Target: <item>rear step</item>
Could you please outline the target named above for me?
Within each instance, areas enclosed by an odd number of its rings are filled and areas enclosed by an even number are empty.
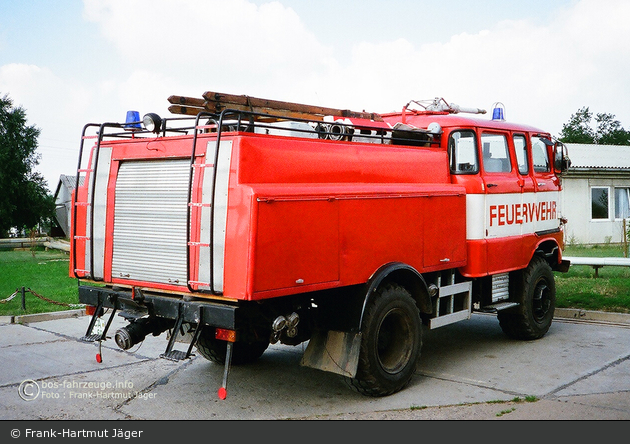
[[[203,311],[199,309],[199,321],[195,330],[195,332],[191,340],[187,351],[173,350],[174,343],[175,343],[180,332],[183,322],[182,304],[180,303],[178,307],[178,316],[175,322],[166,350],[160,357],[166,359],[173,361],[179,361],[187,359],[195,355],[191,352],[199,337],[203,328]]]
[[[102,315],[101,313],[103,308],[103,300],[100,300],[93,314],[89,325],[85,335],[78,340],[85,342],[91,342],[102,341],[106,340],[106,335],[112,322],[114,317],[117,310],[116,305],[116,297],[114,296],[112,300],[113,304],[113,308],[105,327],[101,334],[97,334],[93,333],[93,331],[97,321]]]
[[[519,306],[520,304],[516,302],[511,302],[507,301],[505,302],[501,302],[486,306],[485,306],[479,311],[486,312],[495,312],[514,307]]]

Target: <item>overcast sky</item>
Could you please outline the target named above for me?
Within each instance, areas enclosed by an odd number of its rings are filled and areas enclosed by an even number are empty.
[[[60,174],[75,174],[81,129],[85,123],[124,121],[127,109],[168,115],[169,95],[200,97],[207,90],[332,107],[381,112],[400,110],[408,101],[441,98],[462,106],[488,109],[496,102],[503,102],[507,120],[533,125],[558,136],[563,124],[580,108],[587,105],[593,113],[613,113],[625,129],[630,129],[630,0],[531,0],[525,1],[419,0],[282,0],[273,2],[237,0],[0,0],[0,95],[7,95],[27,112],[29,123],[40,128],[39,151],[43,157],[38,167],[54,193]]]

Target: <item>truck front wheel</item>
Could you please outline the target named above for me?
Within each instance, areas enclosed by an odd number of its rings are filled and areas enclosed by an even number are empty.
[[[554,314],[556,295],[554,276],[550,265],[542,257],[534,257],[528,266],[524,271],[514,273],[511,277],[511,284],[512,299],[520,305],[516,307],[500,311],[497,315],[500,326],[505,334],[513,338],[527,340],[537,339],[545,335],[550,328]]]
[[[362,394],[372,396],[384,396],[392,394],[404,388],[412,378],[416,369],[422,343],[422,325],[418,309],[414,300],[406,289],[399,285],[390,283],[381,287],[369,302],[365,309],[358,369],[356,377],[346,379],[350,386]]]

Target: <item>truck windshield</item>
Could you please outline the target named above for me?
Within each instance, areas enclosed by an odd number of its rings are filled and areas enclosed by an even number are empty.
[[[532,144],[532,150],[534,170],[536,172],[550,172],[550,165],[547,147],[540,137],[533,136],[531,140]]]

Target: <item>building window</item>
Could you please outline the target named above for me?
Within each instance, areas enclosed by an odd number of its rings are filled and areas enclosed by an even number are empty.
[[[591,192],[592,220],[603,219],[609,219],[609,207],[610,209],[609,200],[609,187],[592,187]]]
[[[615,219],[625,219],[630,217],[630,188],[615,188]]]

